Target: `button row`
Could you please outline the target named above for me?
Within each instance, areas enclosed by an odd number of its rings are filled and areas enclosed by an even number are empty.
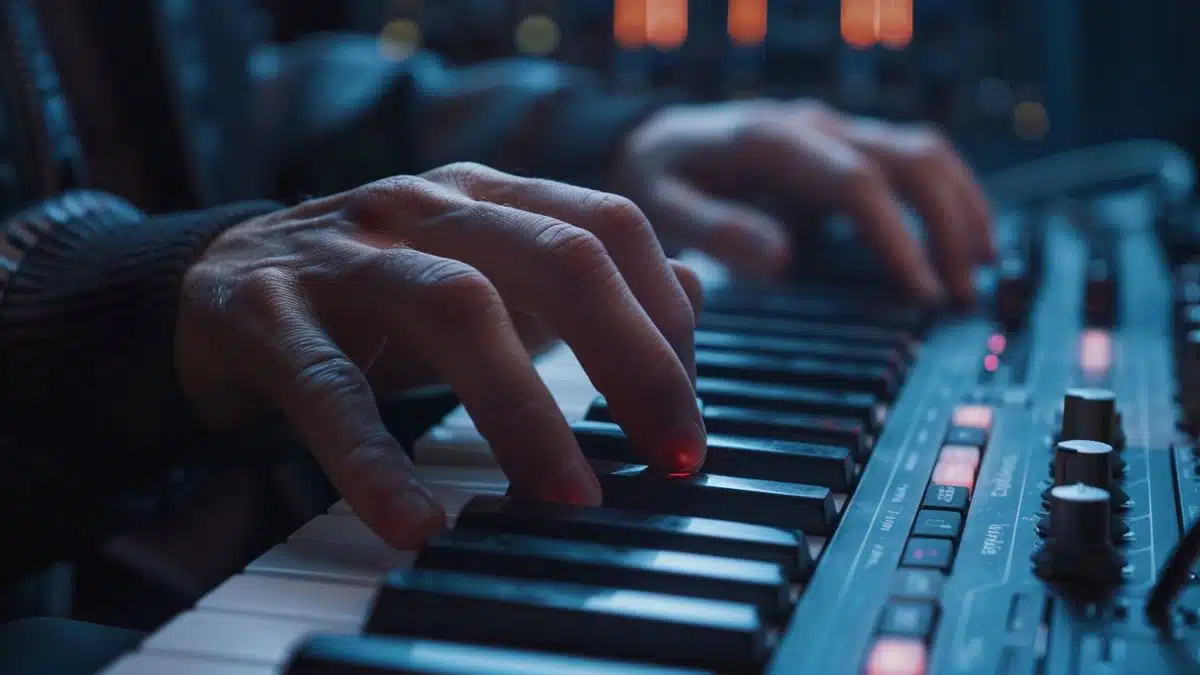
[[[864,664],[864,675],[924,675],[927,667],[928,643],[936,627],[939,610],[938,601],[945,574],[951,569],[957,544],[962,534],[971,497],[993,422],[993,408],[984,405],[968,404],[956,408],[911,532],[898,570],[892,582],[889,601],[884,605],[876,627],[877,635]]]

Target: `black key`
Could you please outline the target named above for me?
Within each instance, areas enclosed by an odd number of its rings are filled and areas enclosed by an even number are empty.
[[[771,563],[644,548],[629,548],[591,542],[560,540],[520,535],[463,530],[435,537],[422,547],[415,562],[415,568],[490,575],[501,577],[575,583],[601,587],[618,588],[750,604],[759,608],[764,614],[778,618],[786,615],[792,603],[790,581],[780,566]]]
[[[708,434],[708,450],[703,468],[704,472],[739,478],[753,478],[791,483],[805,483],[825,486],[831,490],[847,491],[857,478],[854,457],[847,448],[808,443]],[[634,464],[643,461],[618,425],[608,422],[590,422],[585,420],[570,424],[584,456],[589,459]]]
[[[758,611],[751,605],[569,584],[505,579],[476,575],[418,570],[393,571],[381,587],[366,626],[367,633],[430,638],[614,658],[741,672],[757,669],[767,658],[768,632]]]
[[[909,568],[899,568],[893,578],[890,590],[890,595],[895,598],[913,600],[938,600],[945,578],[941,572],[931,569]]]
[[[585,420],[599,422],[615,423],[606,400],[604,396],[598,396],[591,404],[585,416]],[[698,408],[703,412],[705,404],[702,399],[698,397],[696,401]]]
[[[613,507],[707,518],[716,518],[789,529],[799,529],[810,535],[825,536],[833,533],[838,517],[838,511],[829,488],[809,485],[740,478],[710,474],[697,474],[665,476],[641,465],[627,465],[593,462],[604,496],[605,505]]]
[[[970,494],[966,487],[930,484],[923,499],[922,508],[929,509],[941,509],[962,512],[966,512],[969,506]]]
[[[708,555],[770,562],[780,566],[790,579],[806,580],[811,575],[813,563],[805,536],[802,532],[714,519],[644,513],[610,508],[584,507],[516,501],[494,496],[480,496],[471,500],[462,510],[455,523],[455,531],[469,529],[490,532],[502,532],[641,548],[655,548]]]
[[[987,441],[987,433],[982,429],[966,427],[952,427],[948,432],[945,440],[946,444],[971,446],[981,448],[985,448]]]
[[[879,633],[889,635],[915,638],[924,640],[929,638],[933,631],[936,619],[936,605],[926,602],[891,602],[885,605],[880,618]]]
[[[882,364],[887,366],[899,375],[903,374],[909,361],[909,356],[899,349],[872,345],[857,345],[831,340],[768,337],[702,330],[695,333],[695,348],[721,350],[788,357],[804,357],[835,360],[851,363],[875,365]]]
[[[954,549],[951,540],[913,537],[909,539],[902,558],[901,565],[912,567],[929,568],[944,571],[948,571],[952,565]]]
[[[867,393],[745,382],[733,380],[701,377],[697,381],[697,395],[706,405],[744,407],[758,409],[848,417],[863,422],[870,431],[877,430],[883,419],[883,407],[874,395]]]
[[[912,308],[889,306],[863,298],[835,297],[816,293],[789,296],[731,291],[714,293],[705,303],[705,311],[717,311],[733,314],[800,319],[811,319],[867,325],[895,327],[913,330],[919,327],[926,313]]]
[[[960,536],[962,529],[962,515],[955,511],[928,509],[923,509],[918,512],[912,531],[913,536],[956,539]]]
[[[296,648],[282,672],[286,675],[712,675],[710,671],[624,663],[580,657],[498,647],[381,636],[318,634],[309,636]]]
[[[913,333],[904,330],[769,318],[749,317],[705,311],[698,318],[699,329],[718,330],[747,334],[789,337],[834,339],[851,343],[899,348],[914,354],[918,344]]]
[[[743,478],[814,484],[846,492],[856,479],[855,459],[848,448],[780,440],[743,438],[710,434],[707,440],[707,453],[703,470],[707,473]],[[617,424],[584,420],[571,425],[584,456],[590,459],[631,464],[643,461]]]
[[[862,424],[854,420],[829,416],[821,417],[800,414],[711,405],[705,407],[704,420],[707,431],[711,434],[719,435],[777,439],[809,444],[829,445],[848,450],[857,460],[865,462],[869,455],[874,440]],[[722,473],[716,469],[709,469],[715,472]]]
[[[698,375],[704,377],[714,377],[772,383],[824,387],[872,393],[881,398],[890,400],[897,389],[897,381],[885,366],[866,366],[808,359],[770,357],[709,350],[697,350],[695,355]]]

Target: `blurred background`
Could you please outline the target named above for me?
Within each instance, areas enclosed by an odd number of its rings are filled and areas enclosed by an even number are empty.
[[[1200,145],[1200,40],[1200,3],[1193,0],[743,0],[356,0],[334,3],[272,1],[275,37],[283,42],[330,29],[378,33],[382,46],[400,59],[417,47],[431,49],[460,64],[521,55],[545,57],[597,70],[615,90],[672,89],[691,99],[710,100],[765,95],[782,97],[817,96],[845,109],[892,119],[932,120],[950,131],[980,168],[996,168],[1073,147],[1134,137],[1155,137],[1178,142],[1194,152]]]

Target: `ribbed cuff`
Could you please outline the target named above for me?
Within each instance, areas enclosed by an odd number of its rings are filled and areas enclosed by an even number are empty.
[[[176,379],[174,340],[183,273],[216,235],[236,223],[279,208],[273,203],[243,203],[200,212],[149,218],[121,200],[101,193],[72,193],[43,203],[12,218],[8,225],[42,233],[35,245],[29,248],[6,286],[0,306],[0,399],[6,421],[5,435],[35,439],[59,448],[81,443],[88,450],[107,445],[102,454],[108,462],[143,458],[138,453],[180,443],[199,430]]]

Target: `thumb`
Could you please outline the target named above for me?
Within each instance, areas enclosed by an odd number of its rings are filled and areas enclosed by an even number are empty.
[[[667,178],[659,180],[643,207],[651,216],[662,237],[681,247],[700,250],[726,265],[739,277],[763,280],[778,277],[788,266],[791,256],[791,242],[785,225],[769,215],[744,204],[711,196],[678,179]]]

